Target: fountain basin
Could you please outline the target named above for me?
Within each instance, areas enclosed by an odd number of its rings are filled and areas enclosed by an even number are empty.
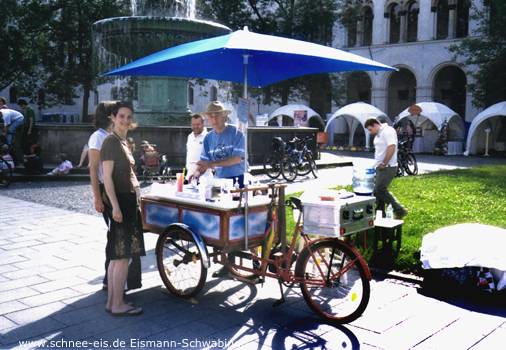
[[[97,70],[99,74],[115,69],[125,64],[151,54],[177,45],[230,33],[232,31],[227,27],[213,22],[179,17],[132,16],[105,19],[94,23],[92,27]],[[189,125],[191,112],[188,103],[188,79],[177,77],[149,77],[143,76],[138,78],[138,105],[136,109],[136,119],[140,125],[161,126]]]

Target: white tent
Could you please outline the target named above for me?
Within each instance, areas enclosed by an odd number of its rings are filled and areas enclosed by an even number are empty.
[[[492,105],[477,115],[472,122],[468,133],[466,147],[465,155],[474,154],[477,152],[478,146],[478,140],[483,140],[484,144],[486,137],[486,133],[485,129],[490,128],[490,147],[496,149],[500,148],[504,150],[505,146],[504,141],[498,145],[498,142],[494,142],[496,136],[500,129],[499,121],[501,116],[506,116],[506,101]],[[493,117],[499,117],[497,118],[491,118]]]
[[[343,134],[347,131],[349,131],[349,146],[353,146],[355,131],[360,124],[364,130],[365,135],[366,149],[370,147],[370,132],[363,126],[366,120],[371,117],[377,118],[381,122],[385,122],[391,125],[392,123],[389,117],[383,112],[374,106],[363,102],[357,102],[344,106],[337,111],[327,120],[327,124],[324,130],[330,133],[338,133]],[[334,120],[342,116],[344,123],[342,121],[340,124],[334,123]]]
[[[415,142],[412,149],[416,152],[430,152],[435,145],[438,137],[438,132],[446,121],[449,135],[448,144],[448,154],[462,154],[463,142],[465,130],[463,121],[457,113],[448,107],[440,103],[432,102],[422,102],[415,104],[422,109],[420,114],[411,114],[408,108],[399,114],[398,120],[407,117],[411,120],[416,128],[420,128],[421,135],[415,138]]]
[[[308,123],[311,118],[316,118],[320,122],[322,126],[326,126],[323,120],[319,114],[309,107],[301,104],[289,104],[275,110],[274,112],[269,115],[268,119],[269,121],[274,118],[281,115],[285,115],[294,119],[294,111],[298,111],[302,110],[307,111],[308,115]]]

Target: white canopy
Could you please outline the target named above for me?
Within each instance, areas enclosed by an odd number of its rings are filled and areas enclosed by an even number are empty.
[[[285,115],[294,119],[294,111],[305,110],[308,114],[308,120],[314,117],[320,122],[322,126],[326,126],[323,120],[319,114],[309,107],[301,104],[289,104],[279,108],[269,115],[268,119],[269,121],[274,118],[280,115]]]
[[[462,120],[458,114],[447,106],[440,103],[434,102],[423,102],[415,104],[420,107],[422,111],[419,115],[413,115],[408,111],[409,107],[399,114],[399,120],[405,117],[410,117],[416,127],[420,125],[428,118],[439,130],[441,126],[445,121],[449,124],[448,125],[456,123],[459,127],[460,134],[463,138],[464,130],[464,125]]]
[[[411,120],[416,128],[420,128],[423,134],[423,138],[419,138],[418,142],[422,142],[419,145],[422,151],[432,149],[437,141],[437,131],[442,129],[446,122],[448,134],[448,154],[462,154],[462,150],[465,132],[464,122],[457,113],[448,107],[440,103],[432,102],[422,102],[415,105],[421,108],[421,114],[411,114],[408,110],[414,106],[408,108],[399,114],[398,120],[407,117]],[[436,130],[431,126],[432,122],[438,130]],[[415,147],[418,147],[414,145],[413,148],[416,153]],[[450,148],[450,141],[452,143]],[[431,132],[425,132],[426,130]],[[415,138],[415,144],[417,143]]]
[[[469,155],[469,153],[476,153],[477,147],[477,137],[478,127],[482,124],[483,129],[488,126],[491,130],[492,141],[494,138],[494,133],[498,130],[497,125],[497,121],[493,120],[489,120],[488,123],[481,123],[489,118],[499,116],[506,116],[506,101],[492,105],[477,115],[473,120],[470,127],[467,138],[467,144],[466,148],[465,155]]]
[[[360,125],[364,128],[366,144],[366,148],[369,148],[370,136],[369,138],[370,132],[363,126],[366,120],[371,117],[377,118],[381,122],[387,122],[390,126],[392,123],[389,117],[383,112],[374,106],[363,102],[357,102],[344,106],[337,111],[328,119],[325,131],[330,127],[333,120],[339,117],[344,117],[348,126],[350,131],[349,146],[353,146],[353,137],[358,126]]]

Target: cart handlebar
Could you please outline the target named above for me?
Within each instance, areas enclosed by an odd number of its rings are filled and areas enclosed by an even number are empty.
[[[271,188],[284,188],[288,186],[285,184],[275,184],[277,185],[272,185],[257,187],[251,187],[239,189],[234,189],[230,190],[230,193],[241,193],[245,192],[263,190],[267,190]]]

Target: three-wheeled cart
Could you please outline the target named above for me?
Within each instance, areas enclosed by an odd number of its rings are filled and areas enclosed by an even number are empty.
[[[373,225],[374,197],[332,198],[323,198],[322,202],[306,203],[294,197],[285,202],[284,185],[270,185],[265,187],[240,190],[244,196],[250,191],[268,190],[269,195],[250,197],[247,207],[247,231],[245,227],[245,206],[243,201],[209,201],[180,197],[169,193],[162,196],[150,195],[142,198],[141,202],[144,230],[159,234],[156,249],[158,270],[165,285],[173,295],[184,298],[193,298],[204,288],[211,261],[227,266],[233,276],[241,280],[263,281],[267,277],[278,279],[281,290],[281,298],[273,306],[279,305],[284,301],[282,285],[298,283],[309,307],[322,318],[333,323],[344,323],[351,322],[362,314],[369,302],[371,276],[365,261],[356,250],[340,238],[367,229]],[[287,205],[300,212],[291,243],[286,242],[285,209]],[[294,251],[298,235],[303,242],[303,247],[299,254]],[[259,246],[262,252],[257,252]]]

